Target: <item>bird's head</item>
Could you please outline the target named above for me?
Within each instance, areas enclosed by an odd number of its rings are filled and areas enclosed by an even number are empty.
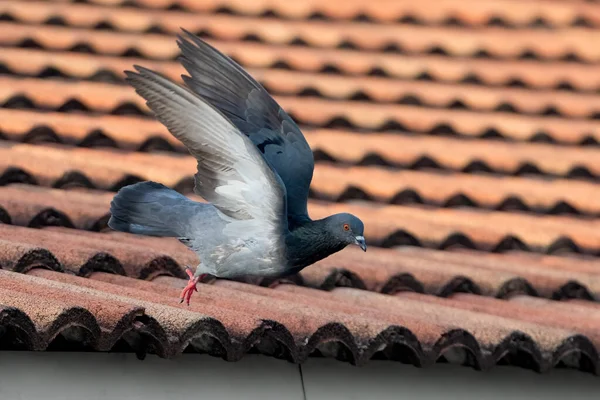
[[[346,213],[331,215],[327,220],[328,230],[332,234],[342,242],[346,244],[356,244],[366,253],[367,247],[364,236],[364,225],[362,221],[354,215]]]

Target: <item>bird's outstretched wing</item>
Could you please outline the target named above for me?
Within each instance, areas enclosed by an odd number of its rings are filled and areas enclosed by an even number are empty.
[[[198,169],[195,178],[195,192],[214,205],[225,217],[229,222],[227,229],[240,238],[258,242],[262,245],[271,245],[275,248],[281,248],[281,242],[287,228],[285,188],[279,177],[271,170],[257,149],[249,139],[220,112],[199,96],[152,71],[135,65],[136,72],[126,71],[127,80],[145,100],[160,122],[178,139],[183,143],[197,160]]]
[[[182,52],[181,63],[191,76],[182,76],[188,87],[207,101],[227,117],[239,130],[249,138],[260,151],[269,164],[281,178],[286,188],[288,218],[290,229],[295,225],[309,220],[307,210],[307,202],[309,187],[313,176],[314,164],[313,154],[301,131],[290,117],[257,81],[252,78],[241,66],[196,36],[184,30],[184,34],[178,36],[178,44]]]

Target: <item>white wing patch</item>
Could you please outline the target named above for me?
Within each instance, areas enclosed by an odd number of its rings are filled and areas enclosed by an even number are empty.
[[[197,95],[152,71],[136,66],[138,73],[127,72],[128,80],[140,95],[146,100],[149,107],[173,135],[181,141],[198,161],[198,170],[195,177],[195,192],[214,205],[228,223],[224,232],[232,240],[222,248],[218,258],[230,258],[236,252],[235,259],[247,250],[262,258],[280,262],[284,245],[284,235],[287,230],[285,188],[280,178],[271,169],[250,139],[240,132],[226,117]]]

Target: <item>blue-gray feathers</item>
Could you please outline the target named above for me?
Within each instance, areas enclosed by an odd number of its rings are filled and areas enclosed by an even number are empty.
[[[153,182],[141,182],[122,188],[115,196],[111,203],[110,210],[111,216],[108,223],[110,228],[120,231],[151,236],[174,237],[181,237],[186,235],[189,230],[189,215],[197,212],[202,205],[191,200],[177,192],[161,184]]]
[[[314,168],[313,154],[301,131],[291,118],[275,101],[264,88],[236,63],[228,57],[185,30],[184,35],[178,37],[178,44],[182,52],[180,59],[189,76],[183,76],[183,80],[189,88],[221,112],[244,134],[254,143],[270,165],[277,173],[285,185],[287,196],[288,222],[291,229],[298,224],[308,221],[307,202],[309,188]]]
[[[109,226],[118,231],[154,236],[177,237],[199,255],[201,261],[196,270],[196,276],[206,273],[227,278],[244,275],[281,276],[293,273],[354,243],[366,251],[363,222],[351,214],[338,214],[314,222],[308,216],[307,199],[314,168],[313,154],[300,129],[259,83],[233,61],[194,35],[185,31],[178,39],[178,44],[182,52],[181,62],[190,76],[183,76],[185,88],[150,70],[136,66],[136,72],[126,71],[127,79],[170,133],[182,142],[197,161],[194,191],[209,203],[198,203],[158,183],[144,182],[125,187],[118,192],[111,204]]]

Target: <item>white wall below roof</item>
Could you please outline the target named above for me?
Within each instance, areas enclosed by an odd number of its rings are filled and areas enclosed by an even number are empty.
[[[302,367],[304,394],[298,366],[282,361],[260,356],[247,356],[240,362],[230,363],[204,355],[185,355],[172,361],[151,357],[139,362],[133,355],[88,353],[56,353],[0,352],[0,400],[106,400],[128,400],[265,399],[315,400],[362,399],[439,399],[545,399],[598,399],[600,395],[600,378],[573,371],[557,370],[545,376],[513,367],[498,367],[487,374],[466,368],[446,365],[423,369],[392,362],[374,361],[361,369],[332,360],[312,359]]]
[[[248,357],[239,363],[229,363],[214,357],[199,355],[186,355],[174,360],[166,360],[150,356],[141,362],[133,354],[66,353],[1,352],[0,357],[0,400],[34,400],[146,400],[249,399],[280,400],[283,394],[291,400],[303,400],[303,392],[297,366],[277,360],[261,357]]]
[[[481,400],[503,400],[514,399],[525,400],[540,399],[549,400],[556,399],[564,400],[572,398],[577,400],[600,399],[600,377],[571,370],[555,370],[547,374],[540,374],[520,368],[499,366],[488,372],[476,371],[470,368],[443,364],[438,364],[430,368],[422,369],[393,362],[377,361],[368,364],[363,368],[358,368],[331,360],[319,360],[315,362],[311,361],[302,367],[306,396],[307,400],[402,399],[414,400],[429,399],[458,400],[474,399]]]

